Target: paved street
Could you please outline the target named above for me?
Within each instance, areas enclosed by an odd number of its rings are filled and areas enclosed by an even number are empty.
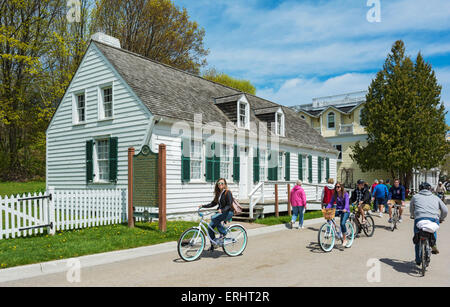
[[[206,251],[201,259],[193,263],[186,263],[180,260],[176,251],[157,255],[81,269],[81,283],[67,283],[66,273],[61,273],[7,283],[0,286],[255,286],[259,287],[270,286],[442,286],[450,286],[450,245],[448,244],[450,235],[450,225],[448,221],[441,225],[438,236],[438,246],[441,253],[432,257],[431,266],[425,277],[421,277],[413,264],[414,252],[412,241],[412,220],[405,216],[404,221],[395,232],[388,231],[387,214],[382,218],[374,217],[377,227],[373,238],[367,238],[364,234],[356,240],[350,249],[343,249],[338,246],[330,253],[324,254],[317,245],[317,232],[320,224],[313,225],[303,230],[283,230],[267,234],[250,237],[245,254],[236,258],[230,258],[220,250],[211,253]],[[380,283],[368,283],[367,272],[372,268],[366,265],[371,257],[380,260]]]

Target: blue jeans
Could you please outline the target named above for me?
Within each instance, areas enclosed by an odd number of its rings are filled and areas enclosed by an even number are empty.
[[[438,224],[439,226],[439,220],[437,219],[424,217],[424,218],[415,219],[414,222],[414,235],[419,232],[419,230],[416,225],[417,225],[418,222],[422,220],[429,220]],[[421,264],[421,257],[422,257],[420,248],[419,244],[415,244],[415,259],[417,264]],[[434,235],[437,242],[437,234],[435,231]]]
[[[223,235],[226,235],[226,229],[222,223],[221,222],[230,220],[233,216],[233,212],[232,211],[228,211],[228,213],[218,213],[212,216],[211,221],[209,225],[213,230],[217,227],[218,232]],[[215,232],[208,228],[208,233],[212,240],[216,239],[215,238]]]
[[[340,216],[340,225],[342,233],[345,234],[347,231],[346,225],[345,225],[350,215],[350,212],[345,212],[345,213],[342,211],[336,211],[336,216]]]
[[[299,227],[303,226],[304,216],[305,207],[301,206],[292,206],[292,214],[293,212],[292,219],[292,223],[294,223],[297,219],[298,216],[299,218]]]

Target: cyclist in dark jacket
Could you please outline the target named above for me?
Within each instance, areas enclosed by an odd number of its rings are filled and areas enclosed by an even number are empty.
[[[350,199],[352,203],[356,203],[358,207],[358,209],[362,217],[362,221],[363,225],[366,221],[365,218],[365,214],[363,208],[366,204],[370,205],[371,200],[371,196],[368,185],[362,180],[360,178],[357,183],[357,188],[352,192],[351,199]]]
[[[395,179],[394,184],[391,188],[390,188],[388,197],[389,209],[389,223],[393,222],[392,221],[392,206],[395,204],[403,206],[399,208],[399,222],[402,222],[402,218],[403,208],[405,205],[405,190],[404,186],[400,185],[400,183],[399,179]]]

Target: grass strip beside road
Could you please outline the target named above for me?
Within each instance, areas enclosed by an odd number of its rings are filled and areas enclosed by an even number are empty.
[[[167,224],[167,233],[159,232],[157,223],[136,223],[136,227],[132,229],[125,224],[109,225],[69,231],[58,232],[55,236],[45,235],[30,237],[0,240],[0,268],[3,269],[16,266],[57,260],[113,251],[128,249],[158,244],[173,241],[177,241],[182,233],[187,229],[193,226],[197,226],[199,222],[189,222],[179,221],[173,222],[169,221]]]
[[[278,218],[274,216],[267,217],[262,219],[256,219],[255,223],[269,226],[288,223],[291,221],[292,217],[288,215],[280,215]],[[320,211],[307,211],[304,215],[304,220],[319,218],[323,217],[323,213],[319,210]]]

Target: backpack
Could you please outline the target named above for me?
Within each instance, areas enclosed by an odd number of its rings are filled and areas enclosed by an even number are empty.
[[[242,207],[236,199],[232,196],[233,201],[231,206],[233,211],[233,214],[236,215],[240,215],[242,212],[243,207],[242,209]],[[228,191],[228,189],[225,194],[225,196]]]

